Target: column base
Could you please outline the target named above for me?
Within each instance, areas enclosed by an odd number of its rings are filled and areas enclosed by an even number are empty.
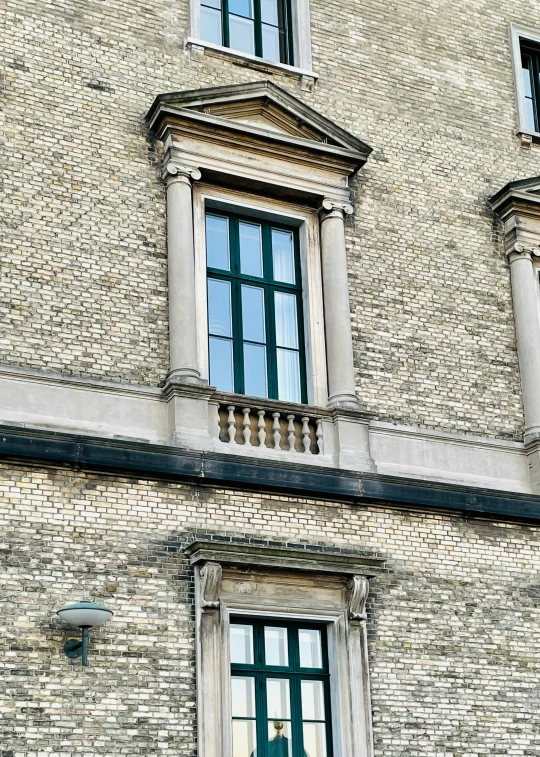
[[[207,383],[200,383],[192,381],[178,381],[177,377],[174,382],[167,382],[164,392],[168,410],[168,444],[189,449],[202,450],[212,450],[214,444],[208,430],[209,426],[209,400],[215,391],[215,387],[209,387]]]
[[[208,386],[208,381],[202,378],[197,370],[188,368],[181,369],[176,369],[168,373],[166,381],[166,388],[170,385],[187,385]]]

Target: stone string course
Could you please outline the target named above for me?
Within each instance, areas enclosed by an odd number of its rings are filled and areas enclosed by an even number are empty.
[[[148,757],[195,757],[196,730],[193,590],[192,575],[181,549],[195,536],[314,546],[322,549],[367,550],[386,559],[387,572],[373,581],[367,612],[376,757],[530,757],[540,754],[540,532],[537,528],[370,506],[365,507],[97,475],[63,469],[0,465],[0,740],[2,757],[115,757],[138,754]],[[54,614],[61,605],[84,597],[107,604],[115,613],[113,621],[91,634],[90,666],[86,669],[64,657],[61,646],[73,634]]]
[[[158,157],[145,132],[143,116],[157,93],[268,77],[374,146],[374,154],[355,183],[356,209],[347,229],[358,395],[381,418],[410,424],[504,437],[519,437],[523,427],[508,271],[486,197],[509,180],[540,174],[540,151],[521,149],[515,134],[515,100],[507,26],[510,21],[528,22],[540,7],[537,0],[504,0],[494,6],[457,0],[427,5],[416,0],[346,2],[311,0],[314,69],[321,76],[312,94],[301,91],[296,78],[253,69],[216,55],[193,61],[183,46],[188,32],[188,0],[119,1],[71,0],[6,0],[1,24],[0,207],[0,363],[147,385],[161,385],[167,373],[168,343],[164,189],[158,177]]]

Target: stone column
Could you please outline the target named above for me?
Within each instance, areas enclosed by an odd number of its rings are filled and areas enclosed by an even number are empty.
[[[540,318],[537,281],[532,260],[533,256],[540,256],[540,248],[517,242],[509,252],[509,258],[515,322],[525,421],[525,436],[540,435]]]
[[[184,166],[168,161],[166,165],[165,174],[167,189],[167,229],[170,364],[164,393],[168,410],[168,442],[173,445],[197,449],[211,449],[213,444],[209,431],[209,400],[214,391],[200,375],[197,346],[197,323],[195,281],[195,260],[192,191],[192,182],[201,178],[199,169]]]
[[[329,397],[328,403],[330,407],[358,407],[358,402],[356,397],[348,284],[348,274],[345,241],[344,216],[353,212],[352,205],[325,199],[322,204],[321,213],[321,247],[327,362]]]
[[[344,216],[353,212],[352,206],[346,203],[325,199],[320,210],[322,272],[329,399],[328,406],[333,410],[334,440],[334,461],[338,467],[363,471],[375,471],[369,448],[369,421],[372,416],[361,404],[356,397],[349,295],[348,286],[348,272],[345,241]]]
[[[200,374],[197,352],[197,336],[195,286],[195,265],[192,190],[192,181],[201,179],[201,172],[196,168],[180,166],[170,163],[166,167],[165,175],[167,188],[167,229],[170,363],[168,378],[168,383],[204,384]]]

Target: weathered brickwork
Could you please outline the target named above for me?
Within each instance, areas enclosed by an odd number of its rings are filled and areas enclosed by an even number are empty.
[[[383,507],[361,507],[289,497],[267,496],[73,472],[68,470],[1,466],[0,643],[2,755],[12,757],[145,755],[149,757],[194,757],[196,744],[192,576],[180,548],[196,535],[272,540],[282,543],[324,545],[340,549],[368,549],[385,558],[388,572],[372,582],[368,624],[376,757],[471,757],[475,755],[530,757],[540,752],[540,638],[539,529],[528,526],[490,523],[437,514],[405,512]],[[92,633],[89,669],[69,661],[62,653],[63,642],[72,635],[54,613],[63,603],[85,597],[106,603],[115,613],[114,621]]]
[[[270,78],[374,146],[374,153],[358,181],[355,217],[347,232],[359,395],[379,417],[412,424],[500,436],[520,435],[522,416],[508,272],[485,199],[507,181],[540,173],[540,152],[521,149],[515,136],[515,103],[507,24],[534,18],[535,2],[503,0],[495,7],[476,2],[421,3],[416,0],[353,2],[311,2],[314,69],[321,76],[313,93],[302,92],[295,78],[252,69],[216,56],[193,61],[183,47],[188,30],[188,0],[162,0],[123,2],[8,0],[1,21],[1,159],[1,362],[53,371],[153,385],[163,383],[168,367],[167,300],[164,191],[158,176],[156,158],[143,127],[143,115],[158,92]]]

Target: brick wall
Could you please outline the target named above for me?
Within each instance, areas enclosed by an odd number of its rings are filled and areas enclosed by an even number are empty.
[[[347,231],[359,395],[379,417],[406,423],[499,436],[520,435],[522,416],[508,274],[485,198],[509,180],[540,173],[540,152],[521,150],[514,135],[515,107],[507,23],[533,19],[535,2],[503,0],[494,7],[477,2],[420,3],[416,0],[327,2],[311,0],[314,68],[321,76],[313,94],[301,92],[296,79],[276,74],[272,79],[374,146],[374,153],[356,184],[356,214]],[[1,24],[0,211],[1,222],[0,363],[149,385],[161,384],[167,372],[168,347],[164,192],[143,124],[143,116],[158,92],[253,80],[271,75],[214,56],[193,62],[184,49],[188,14],[187,0],[160,0],[124,2],[8,0]]]
[[[372,581],[368,626],[376,757],[503,755],[530,757],[540,752],[540,636],[539,529],[435,514],[218,490],[75,472],[60,468],[43,469],[3,464],[0,468],[0,711],[2,757],[117,757],[144,753],[145,757],[194,757],[196,741],[192,578],[180,548],[196,535],[237,536],[350,549],[367,548],[385,557],[389,573]],[[91,635],[90,666],[86,669],[64,657],[61,646],[73,634],[54,614],[65,603],[89,597],[114,609],[114,620]]]

